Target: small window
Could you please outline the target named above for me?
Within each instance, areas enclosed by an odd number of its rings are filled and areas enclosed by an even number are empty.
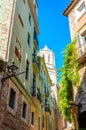
[[[20,22],[22,26],[23,28],[24,26],[24,24],[20,15],[19,13],[18,17]]]
[[[27,59],[26,64],[26,74],[25,77],[27,81],[29,77],[29,63]]]
[[[24,101],[23,103],[23,107],[22,112],[22,117],[26,119],[27,115],[27,105]]]
[[[85,3],[83,2],[78,9],[79,12],[81,12],[85,11]]]
[[[13,109],[15,109],[16,99],[16,93],[14,89],[12,88],[11,87],[10,92],[9,104],[9,108],[10,107]]]
[[[31,14],[29,12],[29,22],[31,26]]]
[[[30,34],[28,32],[28,42],[27,40],[29,47],[30,45]]]
[[[78,19],[83,15],[86,10],[85,2],[82,2],[78,7],[76,11],[76,20],[80,20]]]
[[[34,112],[32,112],[31,120],[31,124],[34,125]]]

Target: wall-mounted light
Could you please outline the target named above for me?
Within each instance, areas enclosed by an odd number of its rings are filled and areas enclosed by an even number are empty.
[[[12,75],[16,74],[17,70],[20,69],[16,66],[15,62],[12,62],[12,64],[7,66],[8,72]]]
[[[13,63],[11,65],[7,65],[6,69],[9,74],[8,76],[5,76],[6,71],[2,77],[1,81],[0,94],[0,107],[1,105],[1,99],[2,95],[1,97],[2,94],[4,83],[6,80],[12,77],[14,77],[21,74],[25,73],[27,71],[25,71],[18,73],[17,72],[18,68],[19,69],[16,65],[15,62],[11,62]]]
[[[82,104],[81,103],[75,104],[75,102],[74,101],[70,101],[70,107],[73,113],[79,112],[82,107]]]

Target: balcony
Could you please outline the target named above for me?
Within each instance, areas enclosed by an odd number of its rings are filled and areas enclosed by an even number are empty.
[[[81,64],[86,62],[86,50],[83,49],[79,47],[78,50],[79,55],[77,59],[77,61],[80,65]]]
[[[32,62],[33,66],[33,70],[35,74],[39,73],[39,64],[38,57],[33,54],[32,56],[33,56]]]
[[[77,32],[81,30],[86,24],[86,10],[83,15],[79,18],[76,24],[77,30]]]
[[[41,94],[39,89],[37,88],[35,88],[37,87],[33,85],[32,90],[32,95],[33,99],[36,104],[40,105],[41,101],[42,101],[41,98]]]
[[[51,114],[50,105],[45,103],[45,113],[46,115],[50,115]]]
[[[46,90],[45,88],[45,93],[44,91],[45,97],[49,97],[49,90],[48,89]]]
[[[34,22],[36,29],[37,34],[39,34],[38,21],[37,15],[36,12],[36,8],[34,4],[33,5],[33,0],[28,0],[28,2],[30,9]]]
[[[33,42],[36,49],[37,51],[38,49],[39,43],[38,42],[38,38],[35,32],[34,33],[34,37]]]

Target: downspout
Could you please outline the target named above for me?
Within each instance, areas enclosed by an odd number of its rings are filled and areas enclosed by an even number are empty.
[[[13,7],[12,12],[12,14],[11,19],[9,32],[8,41],[7,51],[6,56],[6,60],[8,63],[9,57],[9,55],[11,43],[12,34],[13,28],[14,19],[15,13],[16,4],[16,0],[14,0],[13,5],[12,9]]]

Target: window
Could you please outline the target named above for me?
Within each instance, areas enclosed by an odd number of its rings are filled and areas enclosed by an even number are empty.
[[[12,88],[11,87],[10,92],[9,104],[9,108],[10,107],[13,109],[15,109],[16,99],[16,93],[14,89]]]
[[[18,17],[20,22],[22,26],[23,28],[24,26],[24,24],[20,15],[19,13]]]
[[[83,14],[86,10],[85,3],[84,1],[82,4],[81,2],[81,4],[77,9],[76,14],[76,18],[79,19]]]
[[[22,58],[22,48],[18,38],[16,36],[16,41],[14,51],[15,54],[14,57],[13,57],[15,62],[20,69],[20,65]],[[20,71],[20,70],[19,69],[19,71]]]
[[[85,3],[84,2],[79,6],[78,11],[80,12],[84,12],[85,10]]]
[[[27,40],[29,47],[30,45],[30,34],[28,32],[28,42]]]
[[[34,112],[32,112],[31,120],[31,124],[34,125]]]
[[[83,37],[83,42],[84,50],[86,53],[86,33]]]
[[[27,117],[27,105],[24,101],[23,103],[23,107],[22,112],[22,117],[26,119]]]
[[[15,45],[15,53],[17,57],[19,60],[20,62],[21,60],[21,54],[17,47]]]
[[[26,74],[25,77],[27,81],[29,77],[29,63],[27,59],[26,64]]]
[[[31,14],[29,12],[29,22],[31,26]]]
[[[86,52],[86,35],[83,36],[79,34],[77,36],[77,43],[78,51],[81,57],[84,53],[85,50]]]

